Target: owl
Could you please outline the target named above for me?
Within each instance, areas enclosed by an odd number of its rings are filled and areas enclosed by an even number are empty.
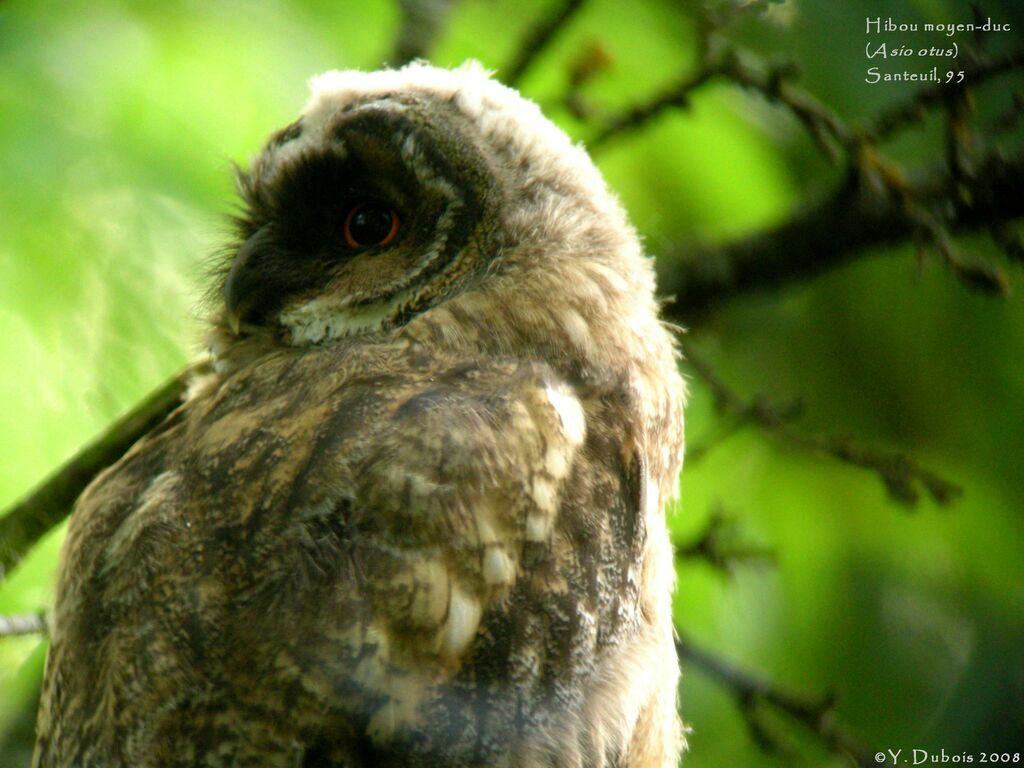
[[[214,279],[209,337],[212,371],[195,381],[183,405],[86,489],[72,514],[61,562],[33,763],[40,768],[215,766],[448,766],[649,768],[675,765],[683,740],[676,710],[677,662],[670,614],[674,569],[664,512],[681,468],[683,387],[672,335],[659,320],[652,267],[619,204],[586,154],[527,101],[473,64],[449,71],[417,63],[398,70],[328,73],[313,79],[311,97],[298,120],[275,134],[239,179],[238,238]]]

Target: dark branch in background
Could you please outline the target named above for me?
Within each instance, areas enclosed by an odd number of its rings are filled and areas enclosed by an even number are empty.
[[[855,444],[847,438],[802,433],[789,426],[786,414],[778,410],[763,396],[748,401],[725,383],[706,359],[687,341],[681,341],[685,361],[710,389],[717,408],[758,426],[778,437],[798,446],[874,472],[881,478],[891,498],[905,505],[913,507],[919,500],[919,488],[924,490],[939,505],[948,505],[963,492],[960,488],[902,454],[876,451]]]
[[[179,404],[188,379],[195,370],[190,368],[174,377],[131,411],[114,423],[97,439],[88,445],[0,518],[0,581],[4,578],[38,540],[67,516],[75,500],[98,473],[118,460],[136,441],[163,421]]]
[[[629,107],[620,114],[608,118],[604,126],[598,130],[594,136],[585,143],[591,152],[597,152],[607,141],[641,129],[670,108],[686,109],[689,105],[691,94],[720,74],[718,64],[712,63],[702,66],[694,72],[686,74],[676,83],[668,87],[649,101]]]
[[[0,638],[36,634],[48,634],[48,629],[44,613],[37,613],[24,615],[0,616]]]
[[[579,50],[568,64],[568,88],[559,103],[580,121],[592,118],[592,106],[583,93],[583,88],[613,67],[614,58],[605,45],[599,40],[589,40]]]
[[[683,75],[679,80],[648,101],[635,105],[608,119],[586,144],[592,151],[611,141],[641,129],[670,109],[687,109],[694,92],[718,78],[757,93],[769,101],[786,108],[801,122],[824,153],[833,160],[839,160],[838,147],[853,152],[860,143],[880,143],[928,117],[933,109],[944,102],[952,91],[960,91],[1024,65],[1024,52],[975,63],[965,68],[965,80],[962,86],[939,84],[923,88],[910,99],[885,110],[862,126],[847,126],[842,119],[815,97],[791,83],[798,70],[791,61],[768,66],[731,46],[700,61],[694,71]],[[1002,120],[1009,123],[1011,119],[1008,115]]]
[[[861,185],[851,178],[827,199],[800,212],[775,227],[744,238],[720,244],[682,244],[658,256],[659,290],[675,299],[665,310],[671,319],[693,325],[700,322],[700,315],[737,295],[774,289],[788,284],[802,282],[850,263],[869,249],[903,242],[913,237],[925,224],[918,215],[892,203],[885,188]],[[989,157],[966,184],[970,202],[955,203],[943,230],[958,232],[982,229],[1024,216],[1024,154],[1007,158]],[[923,212],[950,202],[951,176],[945,167],[933,168],[906,183],[906,196]],[[962,280],[997,294],[1006,281],[998,271],[963,264]]]
[[[701,440],[687,444],[686,450],[686,466],[691,467],[703,460],[712,450],[744,427],[749,425],[749,419],[747,414],[742,412],[735,412],[728,414],[720,414],[719,423],[710,433],[702,436]],[[803,414],[804,410],[803,400],[795,399],[790,402],[774,404],[773,408],[778,418],[783,422],[790,422]],[[758,403],[755,399],[754,406]]]
[[[771,752],[781,752],[782,744],[761,717],[761,706],[766,705],[788,717],[817,736],[832,753],[848,757],[855,765],[865,767],[875,765],[867,749],[836,722],[835,713],[836,700],[833,694],[817,700],[782,689],[755,675],[739,668],[696,646],[677,630],[676,650],[685,668],[687,661],[733,694],[755,741],[765,750]]]
[[[428,58],[437,41],[442,35],[455,0],[398,0],[401,19],[395,46],[388,62],[390,66],[400,67],[414,60]]]
[[[559,0],[549,15],[541,19],[528,29],[511,62],[502,69],[499,76],[508,85],[515,86],[560,30],[583,5],[585,0]]]
[[[762,566],[773,566],[776,561],[775,551],[769,548],[743,542],[740,538],[736,521],[727,514],[720,504],[715,504],[704,528],[694,539],[688,542],[674,542],[674,549],[676,560],[703,561],[727,577],[732,577],[739,567]]]
[[[841,119],[822,103],[809,94],[793,86],[788,80],[795,72],[795,67],[788,62],[769,68],[755,66],[735,49],[728,48],[701,61],[695,72],[688,74],[650,101],[630,108],[608,120],[586,144],[594,151],[610,140],[640,129],[670,108],[688,108],[693,93],[716,78],[756,91],[769,100],[785,106],[805,127],[821,149],[835,162],[840,158],[835,143],[850,145],[854,138]]]
[[[743,19],[760,16],[781,0],[754,0],[744,3],[726,1],[713,6],[700,0],[686,0],[685,4],[693,18],[696,33],[695,60],[692,71],[684,73],[679,81],[648,102],[629,108],[607,121],[587,143],[593,150],[612,138],[641,128],[669,108],[689,108],[692,93],[717,78],[759,93],[768,100],[786,107],[805,127],[823,152],[834,162],[840,158],[833,141],[848,149],[854,142],[854,137],[843,121],[824,104],[809,94],[796,88],[791,81],[798,75],[796,65],[789,61],[767,65],[752,54],[741,50],[722,36],[723,32]]]
[[[949,96],[951,92],[969,90],[969,88],[999,75],[1024,66],[1024,50],[989,60],[978,60],[966,66],[964,82],[960,86],[941,84],[937,84],[923,88],[910,100],[897,104],[881,113],[862,127],[861,132],[869,139],[875,142],[880,142],[890,138],[904,129],[926,119],[933,108],[942,104]]]
[[[1024,67],[1024,50],[990,59],[978,58],[965,65],[963,84],[936,84],[922,88],[910,98],[884,110],[862,125],[850,126],[821,101],[791,82],[800,74],[794,62],[767,64],[753,55],[730,45],[717,48],[707,42],[698,46],[699,56],[693,70],[682,75],[678,81],[647,101],[637,104],[606,120],[587,143],[591,151],[611,140],[641,129],[670,108],[687,109],[694,92],[716,79],[753,91],[769,101],[787,109],[802,123],[821,150],[832,160],[839,160],[838,148],[844,149],[851,157],[862,144],[879,144],[928,117],[933,109],[947,101],[952,93],[964,93],[974,86],[1010,71]],[[1019,122],[1024,108],[1024,96],[1015,93],[1013,108],[1001,121],[1004,131]]]
[[[688,108],[692,94],[715,79],[753,91],[793,115],[829,161],[845,165],[845,177],[830,196],[767,231],[727,243],[683,243],[659,255],[659,289],[676,300],[668,311],[673,319],[692,325],[698,312],[748,290],[764,290],[807,279],[843,265],[872,247],[914,239],[921,253],[935,252],[945,267],[969,287],[995,295],[1006,295],[1009,281],[996,265],[965,258],[954,243],[953,232],[994,227],[1024,215],[1024,154],[1007,158],[994,151],[979,157],[970,122],[970,88],[1012,70],[1024,67],[1024,51],[989,59],[971,53],[963,84],[931,85],[861,125],[850,125],[815,97],[792,84],[797,69],[790,63],[769,65],[730,44],[716,45],[715,33],[734,21],[741,12],[761,12],[768,3],[722,6],[719,18],[698,7],[695,11],[698,32],[697,61],[692,70],[650,100],[631,107],[605,121],[587,144],[597,151],[609,141],[645,127],[667,110]],[[939,107],[946,111],[947,162],[906,177],[901,170],[882,158],[877,145],[925,118]],[[1013,109],[998,122],[1010,125],[1020,121],[1024,99],[1017,97]],[[997,229],[992,234],[1011,259],[1019,250]]]

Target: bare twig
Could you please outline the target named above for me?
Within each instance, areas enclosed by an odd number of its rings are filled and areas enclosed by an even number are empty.
[[[730,58],[724,74],[734,82],[758,93],[767,99],[785,107],[798,119],[821,150],[831,161],[838,162],[841,156],[840,147],[851,152],[856,148],[856,138],[840,117],[817,98],[793,85],[790,80],[794,73],[794,66],[787,64],[778,65],[765,70],[757,68],[736,55]]]
[[[511,62],[502,69],[501,79],[508,85],[516,85],[530,67],[561,29],[584,4],[584,0],[557,0],[557,4],[548,15],[540,19],[528,30]]]
[[[710,364],[689,342],[685,340],[681,342],[686,361],[700,378],[707,383],[719,407],[739,415],[782,439],[808,450],[833,457],[843,462],[871,470],[881,478],[891,498],[905,505],[912,506],[919,500],[919,486],[939,505],[948,505],[963,492],[959,487],[901,454],[877,451],[860,446],[847,438],[809,434],[797,431],[788,425],[786,419],[764,397],[748,401],[724,382]]]
[[[585,86],[594,80],[601,74],[611,69],[614,61],[612,54],[600,40],[590,40],[581,48],[568,65],[568,89],[558,102],[580,121],[592,118],[593,109],[583,92]]]
[[[716,54],[709,54],[703,58],[695,70],[647,102],[636,105],[609,119],[588,142],[588,147],[593,151],[611,139],[638,130],[670,108],[687,108],[692,93],[718,77],[727,81],[758,93],[770,101],[785,107],[802,123],[812,138],[831,161],[840,160],[840,148],[852,148],[857,139],[840,117],[819,100],[789,82],[795,73],[795,67],[789,62],[768,66],[755,61],[753,57],[734,48],[727,48]]]
[[[955,115],[948,120],[946,175],[941,191],[934,200],[929,200],[913,188],[899,168],[883,159],[869,144],[861,145],[855,177],[862,191],[876,195],[883,207],[888,202],[893,213],[902,215],[916,242],[921,259],[929,249],[937,253],[944,266],[968,287],[995,296],[1005,296],[1009,289],[1007,278],[999,268],[990,263],[965,258],[960,252],[950,232],[959,211],[970,209],[973,203],[974,185],[977,173],[970,144],[970,129],[962,124],[967,118],[954,106]]]
[[[730,27],[744,20],[757,17],[765,13],[773,5],[778,4],[784,0],[728,0],[714,4],[702,0],[684,0],[683,4],[687,11],[693,18],[696,29],[698,59],[702,61],[707,58],[718,37]]]
[[[968,89],[950,89],[944,104],[946,115],[945,127],[946,137],[946,161],[954,186],[953,190],[961,203],[970,203],[962,196],[974,170],[975,142],[970,120],[973,110],[973,100]]]
[[[190,368],[175,376],[127,414],[113,424],[98,438],[83,449],[20,502],[8,510],[0,520],[0,580],[4,577],[39,539],[68,515],[76,498],[99,472],[116,461],[139,439],[165,419],[180,402],[187,381],[193,374],[194,369]]]
[[[675,554],[677,559],[703,561],[726,576],[731,577],[739,566],[770,566],[775,564],[777,558],[773,549],[740,541],[735,520],[728,516],[720,505],[716,505],[712,510],[704,529],[691,542],[675,544]]]
[[[618,137],[643,128],[654,119],[670,108],[686,108],[689,104],[691,94],[721,74],[720,64],[716,62],[703,65],[694,72],[687,75],[646,102],[632,106],[620,114],[611,117],[606,122],[587,143],[588,149],[593,152],[614,137]]]
[[[909,99],[885,110],[871,120],[858,127],[858,131],[869,141],[880,142],[898,133],[910,125],[920,122],[928,116],[932,108],[939,105],[948,98],[951,89],[963,89],[973,87],[996,76],[1020,67],[1024,66],[1024,51],[1019,51],[1008,55],[976,61],[966,66],[964,80],[961,85],[939,83],[922,89]]]
[[[417,59],[428,58],[437,41],[442,35],[455,0],[399,0],[398,4],[401,12],[401,21],[394,48],[389,60],[390,65],[398,67]]]
[[[748,421],[744,414],[729,414],[728,417],[719,418],[709,434],[702,435],[700,441],[688,443],[686,447],[686,467],[691,468],[704,459],[714,448],[723,443],[737,432],[747,425]]]
[[[735,697],[755,740],[768,750],[778,749],[778,743],[758,716],[758,705],[765,704],[784,714],[817,736],[832,753],[845,756],[859,766],[874,766],[867,749],[838,724],[835,715],[836,698],[831,694],[817,700],[785,690],[702,649],[680,634],[676,641],[677,652],[684,665],[688,662],[727,688]]]
[[[848,126],[842,118],[818,99],[791,83],[796,69],[789,63],[766,65],[748,53],[728,47],[717,54],[709,54],[700,61],[694,71],[648,101],[631,107],[608,120],[587,143],[592,150],[611,139],[640,129],[667,109],[688,107],[692,93],[718,77],[758,93],[768,100],[786,108],[802,123],[814,141],[828,158],[834,161],[840,159],[839,149],[845,149],[850,154],[863,142],[879,143],[928,116],[933,108],[967,91],[969,87],[1024,65],[1024,51],[988,60],[980,60],[966,67],[963,86],[939,84],[921,89],[909,99],[881,112],[877,117],[860,125]]]
[[[700,462],[709,452],[750,423],[752,415],[743,409],[745,404],[739,402],[732,404],[727,402],[719,393],[715,393],[715,403],[720,417],[710,434],[704,435],[699,442],[689,443],[686,450],[686,467],[693,467],[695,463]],[[797,398],[787,403],[774,404],[773,410],[781,421],[789,422],[800,417],[804,411],[804,405],[801,399]],[[762,408],[761,400],[756,399],[744,407],[756,410]]]
[[[40,612],[35,614],[4,616],[0,616],[0,638],[36,634],[47,634],[48,628],[44,613]]]
[[[995,296],[1006,296],[1009,292],[1009,282],[1003,271],[995,265],[982,261],[970,261],[963,256],[950,235],[947,228],[935,216],[911,200],[906,200],[904,209],[909,220],[915,228],[915,236],[921,248],[930,245],[939,256],[944,265],[967,287]]]

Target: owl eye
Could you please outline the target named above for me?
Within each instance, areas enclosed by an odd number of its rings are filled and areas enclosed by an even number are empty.
[[[398,213],[388,205],[372,201],[360,203],[351,208],[345,217],[343,234],[346,245],[353,249],[361,249],[376,246],[385,246],[392,242],[398,231],[400,224]]]

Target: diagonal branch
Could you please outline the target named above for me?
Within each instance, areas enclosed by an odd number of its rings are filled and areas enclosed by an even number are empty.
[[[856,145],[855,136],[839,116],[818,99],[788,82],[794,68],[786,63],[773,66],[757,65],[735,48],[728,48],[715,55],[706,57],[695,70],[647,102],[636,105],[609,119],[588,143],[590,150],[597,149],[610,140],[642,128],[669,108],[686,108],[694,92],[717,78],[756,92],[789,110],[801,123],[825,155],[835,162],[841,158],[836,145],[850,150]]]
[[[720,504],[716,503],[702,531],[690,541],[673,543],[676,561],[693,560],[704,562],[727,577],[731,577],[740,566],[774,566],[776,562],[776,555],[773,549],[743,541],[740,535],[734,519],[727,514]]]
[[[399,0],[400,24],[393,51],[389,59],[389,65],[399,67],[417,59],[428,58],[436,43],[443,33],[455,0]]]
[[[594,152],[613,138],[617,138],[645,127],[664,112],[672,108],[686,108],[689,104],[691,95],[716,77],[722,74],[720,63],[709,63],[702,65],[695,71],[686,75],[674,84],[669,86],[648,101],[631,106],[619,114],[608,118],[603,126],[599,128],[593,137],[586,142],[589,151]]]
[[[709,387],[719,409],[734,413],[780,438],[812,452],[833,457],[843,462],[872,471],[880,478],[893,499],[907,506],[914,506],[919,498],[919,486],[938,504],[947,505],[962,494],[961,488],[902,454],[878,451],[863,447],[846,438],[835,436],[803,433],[789,426],[787,417],[762,396],[749,402],[722,380],[712,366],[689,342],[680,341],[685,360]]]
[[[700,315],[735,296],[801,282],[848,264],[869,249],[905,241],[915,235],[920,225],[902,208],[891,203],[888,190],[854,183],[851,178],[828,198],[800,212],[771,229],[744,238],[720,244],[682,244],[658,256],[659,290],[675,300],[665,309],[671,319],[691,325],[700,322]],[[1024,153],[1005,158],[992,156],[980,165],[971,179],[965,180],[968,203],[958,203],[949,214],[945,226],[951,231],[969,231],[1024,217]],[[944,166],[930,169],[908,183],[906,194],[924,209],[940,207],[950,199],[950,175]]]
[[[682,634],[677,634],[676,644],[677,654],[683,663],[689,662],[729,690],[735,698],[756,740],[767,750],[778,749],[775,740],[757,715],[758,704],[765,704],[784,714],[817,736],[831,753],[847,756],[858,766],[868,767],[875,764],[869,757],[868,750],[837,723],[834,712],[836,702],[833,694],[816,701],[810,698],[781,688],[716,656],[694,644]]]
[[[37,634],[45,635],[49,631],[44,612],[39,612],[33,614],[0,616],[0,638]]]
[[[174,377],[119,420],[115,422],[98,438],[84,448],[20,502],[8,510],[0,520],[0,581],[4,578],[38,540],[67,516],[78,496],[97,474],[118,460],[134,443],[164,420],[179,404],[186,386],[195,369],[189,368]]]
[[[540,19],[528,30],[511,62],[502,69],[503,74],[501,78],[507,85],[516,86],[526,72],[558,33],[583,6],[585,0],[558,0],[557,4],[548,15]]]
[[[940,83],[923,88],[908,101],[901,102],[885,110],[859,128],[860,132],[868,139],[877,142],[890,138],[910,125],[920,122],[928,116],[933,108],[948,99],[951,91],[963,91],[981,81],[986,80],[1024,66],[1024,50],[989,59],[972,62],[963,68],[965,76],[962,86],[951,85]]]

